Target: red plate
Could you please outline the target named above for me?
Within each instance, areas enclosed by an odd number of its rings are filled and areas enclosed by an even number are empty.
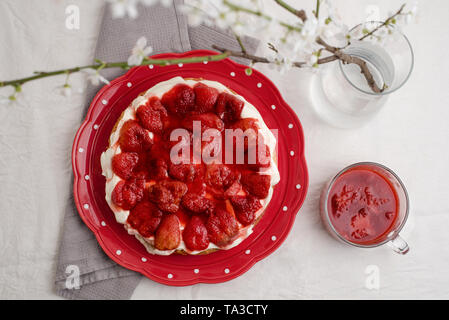
[[[100,90],[92,102],[85,120],[77,132],[73,145],[72,160],[74,175],[74,198],[79,213],[83,221],[94,233],[100,245],[108,256],[123,267],[139,272],[151,279],[167,285],[182,286],[200,283],[217,283],[230,280],[246,272],[253,265],[273,252],[286,238],[305,197],[308,185],[308,176],[304,154],[304,138],[301,125],[294,111],[287,105],[272,82],[256,70],[250,75],[245,74],[245,66],[228,59],[216,62],[166,66],[145,66],[135,67]],[[274,189],[273,197],[263,217],[255,227],[253,233],[239,245],[229,250],[215,252],[207,255],[193,256],[174,255],[168,256],[151,255],[145,249],[133,236],[127,234],[123,226],[115,221],[114,215],[105,200],[105,179],[101,174],[100,155],[107,147],[111,130],[122,112],[137,96],[159,82],[169,79],[176,76],[202,78],[220,82],[244,97],[258,109],[270,129],[278,129],[278,166],[282,180]],[[177,54],[160,54],[153,58],[174,58],[218,54],[211,51],[200,50]]]

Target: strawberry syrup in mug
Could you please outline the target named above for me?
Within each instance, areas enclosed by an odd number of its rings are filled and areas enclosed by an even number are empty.
[[[390,181],[379,173],[365,168],[359,168],[355,167],[344,173],[335,181],[329,192],[327,207],[331,223],[336,231],[345,239],[356,244],[367,245],[375,244],[383,241],[396,225],[396,221],[398,217],[398,198],[397,193]]]

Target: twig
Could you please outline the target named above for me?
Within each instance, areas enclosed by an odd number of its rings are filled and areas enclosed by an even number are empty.
[[[320,8],[321,2],[320,0],[316,0],[316,5],[315,16],[318,20]]]
[[[75,73],[87,69],[93,69],[97,70],[113,68],[117,68],[128,69],[132,67],[126,62],[118,62],[104,63],[98,62],[95,64],[89,65],[47,72],[36,72],[34,76],[7,81],[0,81],[0,87],[4,87],[8,86],[19,87],[27,82],[39,79],[58,75]],[[141,65],[157,65],[164,66],[172,64],[185,63],[191,63],[207,61],[217,61],[225,59],[229,56],[229,52],[225,49],[221,54],[187,58],[165,59],[145,59]]]
[[[227,48],[220,47],[216,45],[211,46],[216,50],[220,51],[221,52],[228,52],[230,58],[231,57],[236,57],[243,58],[249,60],[253,63],[263,63],[268,64],[273,62],[268,59],[264,57],[262,57],[237,51],[232,51],[225,49]],[[339,58],[335,55],[331,55],[333,56],[326,57],[318,60],[316,64],[323,64],[337,60]],[[302,68],[306,66],[306,62],[302,62],[298,61],[296,62],[292,62],[293,67]]]
[[[273,18],[259,11],[254,10],[244,7],[238,5],[231,2],[227,0],[224,0],[223,3],[225,5],[230,9],[235,11],[239,11],[247,13],[258,16],[268,21],[272,21],[274,19]],[[298,32],[301,32],[301,28],[281,21],[278,23],[289,30],[290,30]]]
[[[316,42],[324,47],[326,51],[330,52],[345,64],[355,64],[359,66],[361,70],[361,72],[364,76],[373,92],[378,93],[383,93],[385,86],[381,88],[377,85],[371,72],[368,67],[367,63],[363,60],[359,58],[345,53],[339,49],[331,46],[326,43],[322,38],[318,38]]]
[[[282,0],[275,0],[276,3],[285,9],[301,19],[304,23],[307,19],[307,16],[305,11],[303,10],[298,10],[289,5]]]
[[[367,38],[371,36],[380,29],[386,26],[392,21],[399,15],[402,14],[403,9],[405,8],[406,4],[403,4],[397,12],[388,18],[380,25],[375,28],[370,32],[366,34],[359,39],[359,41],[362,41]]]
[[[235,37],[240,47],[242,52],[245,53],[247,53],[246,49],[242,41],[240,36],[235,33],[234,32],[235,36]]]

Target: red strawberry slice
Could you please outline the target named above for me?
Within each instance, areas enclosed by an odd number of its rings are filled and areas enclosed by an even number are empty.
[[[219,93],[217,89],[208,86],[202,83],[198,83],[194,86],[195,98],[195,106],[194,111],[200,113],[213,112],[215,104],[218,98]]]
[[[197,216],[193,216],[189,222],[186,226],[183,232],[183,238],[187,248],[190,250],[195,251],[203,250],[207,249],[209,245],[209,241],[208,234],[206,227],[201,218]]]
[[[139,202],[143,199],[144,196],[145,180],[139,177],[131,179],[127,181],[120,181],[115,187],[111,195],[111,200],[118,206],[125,210],[128,210],[132,208]]]
[[[214,206],[213,202],[209,199],[202,196],[198,194],[188,192],[182,199],[182,205],[187,209],[194,213],[205,213],[209,214],[213,211],[214,207]]]
[[[244,106],[244,102],[236,97],[226,92],[222,92],[219,96],[216,103],[215,110],[218,116],[227,124],[231,124],[240,119],[241,113]]]
[[[237,218],[240,223],[246,226],[252,223],[255,219],[255,214],[262,206],[259,200],[253,196],[249,195],[250,196],[236,196],[231,198],[231,202],[233,206]]]
[[[181,199],[187,191],[188,189],[187,185],[181,182],[164,180],[164,181],[159,182],[149,188],[149,199],[158,206],[159,209],[166,212],[173,213],[177,212],[179,210],[179,206]]]
[[[120,131],[120,136],[118,141],[120,147],[122,151],[129,152],[140,152],[149,149],[154,141],[150,137],[149,132],[142,128],[136,120],[127,120],[123,125]]]
[[[239,230],[237,222],[233,215],[223,208],[217,207],[214,213],[209,217],[207,221],[206,226],[209,236],[209,240],[213,243],[220,247],[224,247],[233,241],[238,235]]]
[[[167,116],[167,111],[163,106],[159,98],[153,97],[144,105],[139,107],[136,113],[137,117],[144,128],[149,130],[155,133],[161,133],[163,129],[163,122]]]
[[[139,154],[132,152],[124,152],[115,155],[112,159],[112,168],[113,172],[123,179],[127,179],[131,178],[133,171],[137,165],[139,161]]]
[[[190,115],[183,119],[181,123],[182,127],[188,130],[193,131],[194,121],[199,122],[200,127],[202,133],[208,129],[216,129],[220,131],[220,132],[224,130],[224,123],[216,114],[212,113],[203,113],[205,114]]]
[[[174,214],[171,214],[164,217],[161,222],[155,233],[154,245],[156,249],[161,250],[174,250],[179,246],[181,238],[180,222],[178,217]]]
[[[159,225],[161,221],[163,214],[155,205],[147,201],[142,201],[135,206],[131,211],[127,219],[128,224],[134,229],[136,229],[142,236],[147,238],[153,235],[155,231]]]
[[[167,108],[170,113],[177,115],[182,116],[189,112],[193,110],[195,103],[195,94],[192,88],[187,85],[183,84],[177,84],[169,91],[163,95],[161,101],[163,105]]]
[[[241,182],[244,188],[251,194],[255,196],[260,199],[264,199],[268,196],[270,187],[271,175],[264,175],[256,173],[250,173],[244,173],[241,178]]]

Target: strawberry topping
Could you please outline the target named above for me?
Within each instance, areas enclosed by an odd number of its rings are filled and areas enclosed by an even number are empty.
[[[135,206],[130,212],[127,221],[131,227],[135,229],[144,237],[148,237],[152,236],[159,225],[161,221],[163,214],[155,205],[147,201],[142,201]]]
[[[231,243],[238,235],[239,228],[236,220],[234,216],[225,209],[218,206],[215,211],[208,219],[206,225],[208,232],[209,236],[209,240],[218,246],[223,247]]]
[[[209,239],[207,229],[205,225],[201,219],[197,216],[193,216],[189,222],[183,232],[183,238],[187,248],[190,250],[195,251],[204,250],[208,248],[209,244]]]
[[[116,184],[111,196],[113,203],[125,210],[128,210],[132,208],[139,202],[143,199],[144,195],[145,180],[141,178],[133,178],[126,181],[123,180]]]
[[[255,217],[255,213],[263,206],[258,199],[253,196],[249,195],[250,196],[236,196],[231,198],[231,202],[232,204],[238,220],[242,225],[246,226],[250,224],[254,221]]]
[[[194,111],[200,113],[213,112],[219,93],[217,89],[208,86],[201,83],[199,83],[194,86],[195,98],[195,106]]]
[[[114,173],[125,180],[131,178],[134,169],[137,165],[139,161],[139,156],[137,153],[129,152],[123,152],[116,155],[112,158],[112,169]]]
[[[263,199],[267,197],[269,193],[271,177],[270,175],[264,175],[256,173],[250,172],[252,173],[244,173],[241,178],[241,182],[244,188],[251,194],[255,196],[260,199]]]
[[[174,214],[170,214],[165,216],[156,231],[154,242],[154,246],[159,250],[174,250],[179,246],[181,238],[180,222],[178,217]]]
[[[178,211],[181,199],[187,191],[188,189],[187,185],[181,182],[177,181],[172,181],[164,180],[150,187],[149,192],[149,199],[157,205],[160,210],[170,213],[174,213]]]
[[[244,104],[244,102],[236,97],[228,93],[222,92],[218,97],[215,109],[218,116],[227,124],[231,124],[240,119],[241,114]]]
[[[192,88],[187,85],[183,84],[177,84],[169,91],[163,95],[161,101],[163,105],[167,108],[170,113],[177,115],[182,116],[191,111],[192,111],[195,105],[195,94]]]
[[[145,129],[141,127],[137,121],[133,120],[127,120],[123,125],[120,131],[119,145],[122,151],[129,152],[138,152],[148,150],[151,146],[153,142],[149,134]]]
[[[163,129],[163,122],[167,115],[167,111],[163,106],[160,100],[156,97],[151,97],[148,103],[138,108],[136,113],[137,117],[140,121],[141,125],[145,128],[155,133],[161,133]]]

